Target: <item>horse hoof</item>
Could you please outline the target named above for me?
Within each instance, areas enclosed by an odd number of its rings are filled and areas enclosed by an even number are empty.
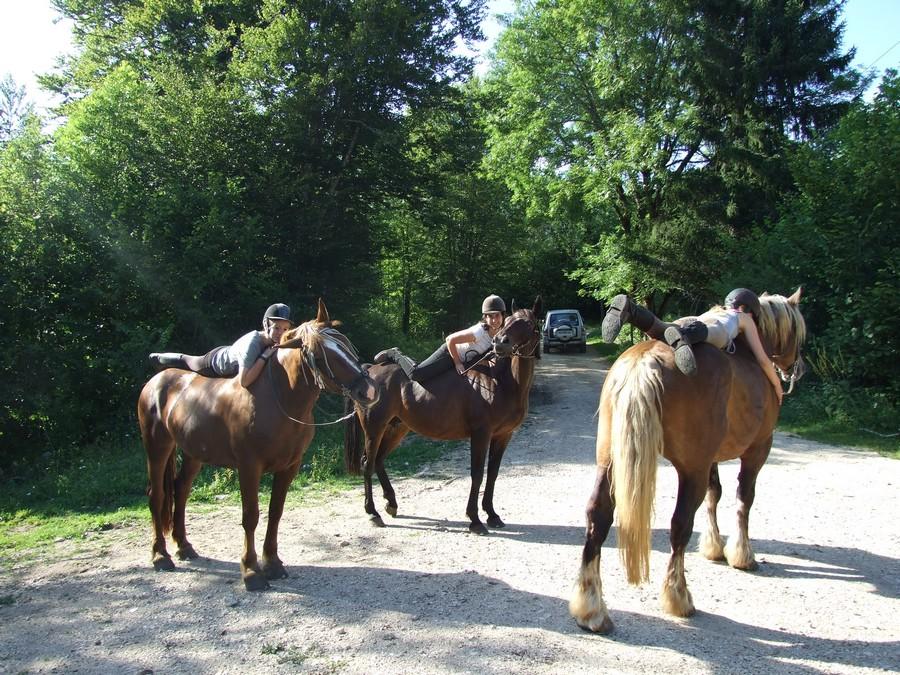
[[[199,557],[192,545],[188,544],[188,545],[178,549],[176,553],[177,557],[181,560],[185,560],[196,559]]]
[[[244,582],[246,590],[251,592],[267,590],[270,586],[268,581],[262,573],[254,573],[244,577]]]
[[[481,536],[490,534],[487,529],[481,522],[474,522],[470,524],[469,529],[470,532]]]
[[[396,517],[398,512],[398,508],[397,505],[388,505],[384,508],[391,517]]]
[[[155,554],[152,560],[153,567],[157,571],[174,571],[175,567],[174,563],[169,555]]]
[[[495,515],[489,517],[487,521],[488,526],[495,528],[504,528],[505,524],[499,516]]]
[[[577,624],[583,631],[599,634],[610,634],[614,629],[614,624],[608,616],[604,616],[600,622],[592,621],[583,622],[576,619]]]
[[[385,524],[380,515],[374,515],[370,517],[370,523],[373,527],[384,528]]]

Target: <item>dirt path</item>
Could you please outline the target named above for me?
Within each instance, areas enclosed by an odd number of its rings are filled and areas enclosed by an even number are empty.
[[[567,602],[580,558],[584,508],[593,479],[594,412],[604,371],[603,361],[591,355],[551,355],[540,362],[529,417],[507,449],[494,502],[508,526],[484,538],[467,534],[464,510],[469,486],[467,448],[449,445],[445,460],[395,484],[401,513],[383,529],[371,528],[363,511],[362,487],[324,502],[292,508],[283,520],[279,551],[292,577],[275,582],[267,593],[245,593],[237,565],[241,543],[239,510],[228,507],[206,515],[189,512],[188,532],[202,559],[179,564],[175,573],[155,573],[149,565],[149,532],[143,527],[102,533],[90,541],[89,549],[52,563],[2,573],[0,595],[13,601],[0,606],[0,672],[161,673],[753,673],[862,673],[900,670],[900,533],[897,511],[900,462],[780,435],[759,480],[750,533],[761,569],[748,575],[689,553],[686,572],[698,612],[692,619],[676,620],[660,612],[657,596],[668,554],[668,523],[675,500],[674,470],[661,463],[649,587],[627,587],[615,550],[606,542],[603,589],[617,629],[609,638],[583,633],[568,616]],[[737,462],[720,466],[726,496],[719,509],[723,535],[732,534]]]

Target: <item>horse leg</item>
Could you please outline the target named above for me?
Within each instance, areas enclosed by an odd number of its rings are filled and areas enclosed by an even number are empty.
[[[717,521],[717,507],[722,495],[722,489],[716,462],[710,468],[709,481],[705,500],[707,509],[707,528],[701,536],[699,550],[707,559],[717,561],[724,560],[724,541],[720,534]]]
[[[664,611],[677,616],[684,617],[691,616],[695,611],[691,595],[688,589],[684,572],[684,556],[692,531],[695,514],[703,499],[708,483],[709,470],[702,470],[689,474],[678,469],[679,485],[676,507],[671,520],[670,539],[672,550],[661,594],[661,603]]]
[[[269,587],[268,581],[259,566],[254,542],[255,532],[259,519],[259,513],[258,494],[261,471],[256,465],[242,467],[238,469],[242,504],[242,526],[244,530],[244,546],[240,564],[242,576],[246,590],[251,591],[264,590]]]
[[[363,470],[365,495],[365,511],[369,515],[371,525],[384,528],[385,524],[375,506],[372,485],[372,475],[375,471],[378,461],[378,454],[381,442],[385,429],[382,427],[374,433],[367,428],[365,430],[365,454]]]
[[[478,503],[478,496],[484,475],[484,466],[490,440],[489,431],[475,431],[471,437],[471,463],[470,467],[471,481],[470,492],[466,512],[470,520],[469,531],[481,535],[485,535],[489,532],[479,518]]]
[[[152,566],[159,571],[172,571],[176,568],[166,547],[166,535],[172,526],[172,476],[176,452],[174,440],[166,435],[160,439],[159,428],[157,435],[151,430],[141,428],[147,456],[148,480],[148,502],[153,528],[153,538],[151,550]]]
[[[261,569],[266,579],[271,580],[288,577],[287,572],[277,553],[277,541],[278,529],[283,510],[287,492],[291,483],[299,470],[300,461],[282,471],[276,472],[274,475],[269,506],[269,512],[266,535],[264,540]]]
[[[487,523],[490,527],[503,528],[505,524],[494,509],[493,502],[493,498],[495,485],[503,455],[511,437],[511,433],[491,440],[488,462],[487,480],[485,489],[482,500],[482,508],[488,515]]]
[[[606,634],[612,631],[614,626],[610,618],[603,596],[600,570],[602,545],[607,537],[613,521],[614,503],[611,493],[608,466],[598,466],[595,484],[586,509],[587,522],[585,542],[579,575],[569,605],[570,613],[581,628],[593,632]]]
[[[386,430],[381,441],[374,469],[378,477],[386,504],[385,509],[392,517],[396,517],[398,510],[395,492],[390,481],[384,465],[386,459],[399,444],[409,431],[408,427],[398,421]]]
[[[737,516],[737,534],[730,538],[724,552],[726,560],[731,567],[749,571],[755,570],[757,566],[749,539],[748,529],[749,519],[749,513],[755,498],[755,485],[758,474],[768,456],[771,445],[771,437],[766,444],[750,451],[741,457],[741,467],[738,477],[737,499],[738,503]]]
[[[175,494],[173,531],[172,535],[177,545],[177,557],[181,560],[196,559],[198,555],[188,540],[186,534],[185,516],[186,512],[186,505],[194,479],[202,467],[202,462],[183,454],[181,467],[174,485]]]

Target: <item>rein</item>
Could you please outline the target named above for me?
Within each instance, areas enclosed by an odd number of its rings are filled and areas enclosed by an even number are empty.
[[[308,423],[289,415],[282,405],[276,388],[270,359],[266,365],[274,397],[277,405],[282,414],[290,420],[301,425],[314,427],[334,425],[345,421],[355,415],[355,410],[333,421],[318,423]],[[316,364],[315,355],[301,341],[299,345],[304,365],[310,369],[314,381],[320,390],[326,390],[325,382],[321,371]],[[327,373],[331,380],[337,384],[333,371],[328,362],[326,352],[323,351],[323,358]],[[350,399],[350,388],[340,383],[341,394]],[[319,330],[319,336],[333,342],[340,343],[337,339]],[[301,368],[305,383],[310,387],[310,382],[307,376],[306,368]],[[366,376],[364,371],[361,371],[357,378],[352,382],[351,386]]]

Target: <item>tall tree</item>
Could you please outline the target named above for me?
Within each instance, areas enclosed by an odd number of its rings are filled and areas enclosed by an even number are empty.
[[[7,74],[0,82],[0,143],[4,143],[23,130],[26,117],[34,112],[33,104],[27,101],[25,88],[16,84],[11,75]]]
[[[740,7],[721,14],[715,2],[543,0],[518,5],[520,10],[498,43],[492,86],[501,104],[491,118],[491,151],[496,167],[508,170],[508,181],[517,197],[532,203],[532,210],[552,216],[575,200],[597,237],[580,262],[576,275],[586,290],[600,299],[626,289],[644,299],[664,300],[672,291],[702,294],[711,290],[731,259],[733,238],[760,222],[765,213],[748,208],[785,187],[782,151],[789,133],[798,135],[831,122],[850,90],[849,58],[838,51],[841,26],[836,22],[840,1],[822,0],[800,4],[778,0],[733,4]],[[781,61],[802,54],[788,66]]]

